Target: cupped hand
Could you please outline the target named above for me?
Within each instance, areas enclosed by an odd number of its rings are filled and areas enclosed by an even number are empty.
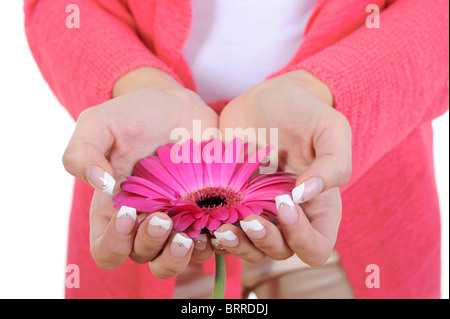
[[[221,245],[226,251],[251,262],[258,262],[267,256],[281,261],[295,254],[306,263],[312,265],[321,265],[327,260],[333,249],[337,236],[342,210],[339,188],[349,180],[351,173],[351,132],[349,124],[345,117],[332,107],[333,101],[332,95],[326,85],[309,73],[299,70],[262,82],[229,103],[219,117],[219,127],[223,133],[228,128],[253,128],[278,129],[278,142],[274,149],[278,154],[279,168],[297,174],[296,186],[291,193],[276,198],[279,224],[275,225],[262,217],[254,215],[249,216],[242,222],[240,228],[233,225],[222,225],[215,234],[220,240]],[[230,230],[235,236],[222,236]]]
[[[119,211],[113,207],[112,194],[119,191],[121,181],[131,174],[134,166],[140,159],[154,153],[159,146],[167,144],[170,140],[170,134],[173,129],[182,127],[191,130],[194,120],[201,120],[202,127],[218,127],[218,117],[195,93],[173,83],[142,88],[136,87],[102,104],[89,108],[80,114],[72,137],[63,156],[63,162],[67,171],[95,188],[91,205],[90,220],[90,233],[91,253],[96,263],[103,269],[116,269],[129,257],[139,263],[150,262],[150,267],[154,275],[161,278],[172,277],[182,272],[190,260],[202,262],[212,255],[211,245],[203,245],[203,250],[194,249],[195,243],[183,233],[177,234],[171,232],[173,222],[165,213],[155,213],[150,215],[137,227],[143,216],[136,216],[136,210],[129,207],[122,207]]]

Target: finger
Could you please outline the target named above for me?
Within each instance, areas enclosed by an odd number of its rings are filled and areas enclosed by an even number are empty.
[[[262,261],[266,256],[263,252],[254,246],[243,230],[234,225],[230,224],[224,224],[215,231],[214,234],[218,242],[214,245],[217,250],[224,249],[228,252],[238,257],[251,263],[257,263]]]
[[[108,270],[116,269],[124,263],[132,250],[137,225],[136,220],[136,210],[130,207],[122,206],[120,210],[113,214],[112,218],[108,216],[108,213],[100,213],[95,210],[91,212],[91,254],[96,263],[102,268]]]
[[[341,215],[341,203],[338,189],[334,188],[324,192],[301,207],[293,203],[288,195],[282,195],[277,197],[278,216],[282,232],[287,243],[299,258],[309,265],[315,266],[323,264],[330,256],[336,241]]]
[[[214,252],[215,253],[225,256],[230,254],[223,246],[222,248],[221,242],[215,237],[211,237],[211,245]]]
[[[209,237],[207,234],[203,233],[201,234],[195,238],[193,238],[194,244],[194,249],[191,257],[191,261],[197,263],[202,263],[211,258],[213,251],[212,247],[209,241]]]
[[[292,193],[293,201],[299,204],[310,200],[322,192],[326,190],[344,185],[350,178],[352,169],[351,156],[351,131],[347,119],[337,111],[332,109],[330,110],[335,113],[330,121],[320,124],[313,140],[313,145],[315,152],[315,159],[307,169],[299,175]]]
[[[284,260],[292,256],[293,252],[287,244],[280,230],[272,223],[263,217],[256,215],[250,215],[242,221],[240,223],[243,230],[255,246],[257,248],[266,254],[266,255],[275,260]]]
[[[113,168],[105,157],[110,148],[113,142],[113,138],[108,128],[107,123],[103,116],[99,116],[98,107],[93,107],[82,112],[77,120],[76,127],[63,155],[63,164],[66,170],[74,176],[84,181],[96,189],[103,192],[112,195],[115,184]]]
[[[164,246],[172,228],[172,221],[166,214],[159,212],[150,215],[140,224],[134,243],[134,248],[129,257],[134,261],[140,263],[145,263],[154,259],[160,252]]]
[[[185,269],[189,262],[193,249],[193,240],[183,233],[176,233],[171,235],[168,242],[161,254],[149,263],[152,272],[157,278],[166,279],[178,275]]]

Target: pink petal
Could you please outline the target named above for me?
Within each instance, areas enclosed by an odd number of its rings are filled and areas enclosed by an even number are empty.
[[[232,207],[230,207],[229,210],[229,218],[223,223],[228,223],[232,224],[238,221],[238,213],[236,209]]]
[[[170,144],[163,146],[159,147],[157,150],[158,155],[160,158],[162,163],[165,167],[168,172],[172,175],[183,188],[185,192],[188,192],[190,189],[183,179],[180,175],[177,168],[175,163],[172,160],[171,155],[171,151],[172,147],[176,144],[171,143]]]
[[[177,231],[183,231],[185,230],[194,223],[197,219],[191,215],[187,214],[183,216],[180,219],[176,229],[174,228]]]
[[[197,183],[197,179],[193,165],[191,161],[191,156],[192,152],[195,152],[195,146],[193,140],[187,140],[182,146],[174,144],[172,151],[177,153],[180,157],[180,162],[173,162],[175,168],[178,172],[178,174],[183,181],[187,187],[187,191],[195,190],[199,187],[199,183]]]
[[[258,189],[262,187],[266,187],[275,184],[280,184],[279,186],[284,188],[287,187],[294,187],[296,179],[294,174],[279,172],[269,175],[260,175],[254,178],[249,181],[249,185],[246,187],[245,192],[249,192]]]
[[[245,194],[244,199],[241,203],[245,203],[252,200],[267,200],[274,201],[276,196],[290,193],[290,191],[288,190],[282,191],[279,187],[275,186],[273,187],[268,187],[260,189],[261,190],[254,191],[249,194]],[[291,188],[290,188],[291,191],[293,189]]]
[[[201,145],[196,144],[195,141],[192,141],[193,144],[192,149],[193,147],[193,152],[191,152],[190,157],[197,183],[197,188],[202,188],[204,185],[204,176],[203,178],[204,173],[202,156],[201,151]]]
[[[203,229],[205,227],[202,227],[202,221],[201,219],[197,219],[191,226],[192,229],[199,230]]]
[[[152,181],[155,183],[164,184],[165,187],[177,192],[182,193],[184,189],[174,176],[169,172],[158,157],[154,156],[150,156],[143,159],[138,162],[134,169],[134,175],[139,176],[139,174],[146,174],[142,171],[148,171],[144,178]]]
[[[188,237],[193,238],[197,237],[201,234],[201,230],[194,229],[191,227],[187,229],[186,228],[185,232]]]
[[[140,195],[149,199],[171,199],[166,196],[162,195],[159,193],[154,191],[146,186],[138,184],[132,183],[127,183],[126,181],[121,184],[122,191],[128,192],[133,194]]]
[[[196,205],[191,203],[187,203],[180,200],[180,204],[176,206],[170,207],[172,208],[168,211],[169,216],[174,216],[178,214],[183,212],[187,212],[197,217],[197,214],[202,214],[200,215],[201,217],[204,212]]]
[[[229,218],[229,208],[222,207],[214,210],[209,214],[212,218],[223,221]]]
[[[243,145],[243,141],[239,138],[234,138],[226,147],[223,156],[220,175],[220,185],[228,185],[235,172],[236,167],[239,162],[242,158],[241,157],[244,148]]]
[[[239,217],[239,220],[243,220],[244,219],[248,216],[254,213],[252,209],[249,208],[244,205],[236,205],[234,207],[238,213]]]
[[[176,167],[180,175],[184,180],[191,190],[194,190],[203,187],[203,170],[201,148],[194,140],[190,139],[183,144],[180,149],[182,152],[182,160],[180,163],[176,163]]]
[[[217,228],[219,228],[222,224],[222,222],[214,218],[210,217],[208,220],[206,227],[212,234]]]
[[[201,218],[200,220],[200,224],[202,229],[205,228],[207,224],[209,219],[209,215],[208,214],[204,214]]]
[[[131,195],[128,193],[124,192],[118,194],[114,199],[115,202],[114,207],[119,208],[124,205],[129,206],[135,208],[139,212],[148,213],[152,213],[157,211],[161,211],[165,210],[170,207],[170,203],[166,200],[150,200],[147,198],[141,196]]]
[[[242,205],[248,206],[247,205],[252,207],[255,206],[261,207],[263,209],[276,215],[277,210],[276,209],[275,201],[259,200],[255,200],[257,201],[250,201]]]
[[[175,199],[175,192],[170,193],[164,189],[163,189],[154,183],[150,181],[140,177],[133,176],[129,176],[126,181],[123,182],[126,184],[135,184],[145,186],[150,190],[153,192],[156,192],[167,198],[174,199]]]
[[[206,143],[202,144],[202,157],[204,161],[203,165],[205,174],[204,176],[205,186],[220,186],[220,176],[222,161],[222,155],[224,151],[224,146],[222,141],[218,139],[213,139]],[[213,152],[211,155],[211,150]]]
[[[249,154],[247,160],[246,159],[245,164],[241,165],[239,169],[235,174],[231,181],[230,180],[230,185],[234,186],[236,189],[240,189],[244,185],[248,179],[253,173],[260,165],[260,161],[270,152],[271,148],[269,145],[268,147],[262,148],[256,152]]]
[[[263,211],[264,210],[261,206],[248,204],[245,204],[245,206],[253,211],[253,214],[260,215]]]

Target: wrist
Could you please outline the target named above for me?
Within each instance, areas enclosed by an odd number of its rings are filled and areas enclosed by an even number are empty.
[[[117,80],[113,88],[112,94],[113,98],[141,89],[147,88],[164,89],[179,88],[183,87],[169,74],[161,70],[155,68],[147,67],[141,67],[131,71],[127,73]]]
[[[296,70],[284,74],[289,77],[303,87],[312,94],[321,100],[325,103],[331,106],[334,106],[334,100],[333,95],[329,87],[323,82],[312,74],[304,70]]]

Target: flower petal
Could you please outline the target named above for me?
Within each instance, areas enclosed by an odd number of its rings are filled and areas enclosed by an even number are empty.
[[[277,214],[276,205],[274,200],[269,201],[265,200],[254,200],[256,201],[252,201],[240,206],[253,207],[259,207],[266,211],[267,211],[275,215]]]
[[[200,230],[203,229],[202,225],[202,221],[201,219],[197,219],[193,224],[192,222],[191,228],[196,230]]]
[[[203,187],[203,169],[202,164],[201,151],[200,146],[196,144],[194,140],[191,139],[182,144],[179,150],[181,153],[181,161],[175,165],[181,178],[183,178],[186,184],[189,188],[189,190],[194,190]]]
[[[229,208],[223,207],[219,207],[221,208],[214,209],[209,215],[215,219],[223,221],[229,218]]]
[[[237,205],[233,207],[235,208],[238,213],[238,219],[241,220],[245,219],[248,216],[254,213],[253,210],[248,207],[244,205]]]
[[[242,158],[244,148],[242,139],[238,138],[235,138],[227,145],[224,151],[221,168],[220,175],[220,185],[228,185],[234,174],[238,163],[243,163],[243,156]]]
[[[239,170],[235,174],[229,184],[237,189],[239,189],[246,183],[248,179],[253,173],[260,165],[261,160],[269,153],[272,148],[270,145],[248,155],[246,161],[245,159],[245,164],[240,165]]]
[[[159,211],[163,211],[170,207],[170,203],[166,200],[155,200],[146,198],[141,196],[137,196],[126,192],[121,192],[114,197],[115,204],[114,205],[115,208],[119,208],[124,205],[129,206],[135,208],[138,212],[147,213],[151,213]]]
[[[186,235],[191,238],[193,238],[197,237],[201,234],[201,230],[195,229],[194,229],[191,227],[189,227],[189,228],[185,230]]]
[[[229,210],[229,215],[228,219],[224,221],[224,223],[228,223],[232,224],[238,221],[239,216],[237,211],[234,207],[230,207]]]
[[[147,187],[149,190],[149,194],[153,193],[157,193],[161,195],[161,197],[163,197],[171,199],[175,199],[175,192],[169,192],[162,188],[157,185],[151,181],[140,177],[133,176],[129,176],[126,181],[123,182],[124,185],[128,184],[132,184],[141,185]]]
[[[218,139],[213,139],[206,143],[202,143],[202,155],[204,171],[204,186],[220,186],[220,176],[222,161],[222,155],[224,151],[224,145],[222,141]]]
[[[157,153],[160,158],[162,163],[165,167],[168,172],[172,175],[183,188],[184,192],[188,192],[190,190],[188,186],[180,175],[175,163],[171,157],[172,148],[175,144],[171,143],[170,144],[163,146],[162,146],[157,149]]]
[[[222,222],[210,216],[210,218],[208,220],[206,227],[211,233],[211,234],[222,225]]]
[[[133,172],[135,176],[140,176],[157,184],[161,187],[167,189],[180,193],[184,192],[184,188],[178,181],[167,169],[163,164],[159,158],[155,156],[150,156],[139,161],[134,167]]]
[[[177,228],[174,227],[174,230],[177,231],[183,231],[187,229],[189,227],[197,220],[194,216],[189,214],[186,214],[179,219],[179,223],[177,224]]]

